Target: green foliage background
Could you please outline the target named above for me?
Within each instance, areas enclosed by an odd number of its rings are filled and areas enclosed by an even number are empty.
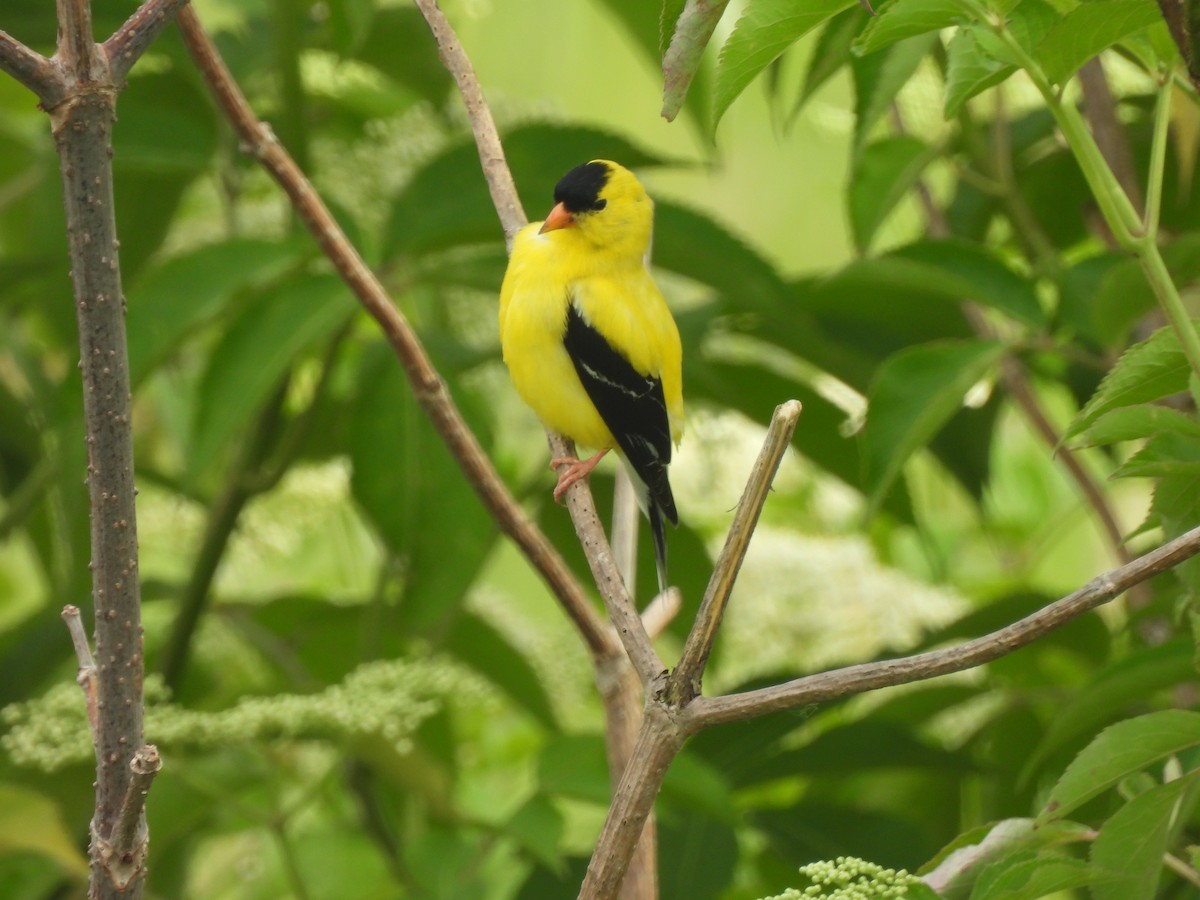
[[[1001,385],[1001,367],[1018,361],[1054,427],[1070,441],[1136,550],[1197,525],[1195,380],[1136,263],[1109,240],[1084,177],[1040,98],[983,22],[946,0],[891,0],[873,20],[851,3],[748,2],[725,22],[675,124],[661,120],[659,8],[632,0],[508,3],[446,4],[500,119],[510,164],[530,216],[541,215],[563,170],[602,156],[637,167],[658,201],[654,264],[684,334],[689,430],[674,470],[684,524],[669,541],[686,608],[661,644],[669,660],[695,608],[763,425],[778,402],[797,396],[806,409],[719,642],[708,688],[723,691],[976,636],[1035,609],[1118,562],[1091,510]],[[133,382],[150,712],[146,729],[167,760],[150,798],[153,897],[553,897],[574,895],[610,794],[597,701],[584,651],[537,578],[497,533],[410,396],[396,360],[216,113],[171,31],[135,69],[118,105],[115,167]],[[1097,897],[1186,897],[1193,888],[1160,864],[1168,847],[1187,865],[1195,834],[1197,718],[1171,708],[1194,705],[1193,563],[1156,580],[1140,599],[1081,619],[1032,647],[966,676],[710,731],[692,741],[670,771],[659,805],[662,896],[750,898],[785,892],[804,863],[848,855],[911,871],[996,831],[1000,850],[957,866],[943,897],[1009,897],[1088,889]],[[312,178],[421,336],[500,471],[586,580],[566,514],[550,502],[541,428],[513,396],[499,361],[494,321],[504,246],[460,107],[415,8],[370,0],[196,3],[244,90]],[[0,705],[0,896],[78,895],[85,880],[92,761],[61,605],[90,605],[80,390],[57,166],[45,116],[16,82],[0,77]],[[997,3],[1035,65],[1061,83],[1089,56],[1119,42],[1105,60],[1143,185],[1155,127],[1155,72],[1176,54],[1148,0]],[[1185,298],[1200,270],[1200,208],[1193,200],[1196,94],[1180,85],[1163,180],[1162,251]],[[8,0],[0,27],[46,53],[54,42],[53,11],[40,1]],[[912,189],[922,178],[950,234],[933,240]],[[96,0],[96,35],[109,34],[134,5]],[[994,334],[981,340],[961,310],[975,302]],[[1095,764],[1082,787],[1071,761],[1086,747]],[[645,546],[638,595],[650,594],[654,569]],[[612,472],[592,481],[605,509]],[[1149,833],[1134,866],[1128,846]]]

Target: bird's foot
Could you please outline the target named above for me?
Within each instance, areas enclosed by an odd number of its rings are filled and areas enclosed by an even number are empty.
[[[561,504],[563,495],[569,487],[579,480],[588,476],[609,450],[605,449],[598,452],[586,460],[580,460],[573,456],[553,458],[550,463],[551,470],[557,470],[559,466],[568,465],[566,469],[559,473],[558,481],[553,493],[554,499]]]

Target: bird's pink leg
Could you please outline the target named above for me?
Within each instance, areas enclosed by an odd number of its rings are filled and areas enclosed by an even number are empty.
[[[570,467],[559,473],[558,482],[553,493],[555,501],[561,502],[563,495],[568,488],[577,481],[588,476],[609,450],[605,449],[598,452],[587,460],[580,460],[574,456],[564,457],[557,457],[551,460],[550,467],[555,470],[561,465],[567,465]]]

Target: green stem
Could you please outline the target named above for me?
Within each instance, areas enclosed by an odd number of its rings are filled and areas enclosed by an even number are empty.
[[[1194,373],[1200,377],[1200,335],[1185,308],[1177,288],[1167,268],[1157,244],[1152,240],[1144,239],[1134,251],[1161,307],[1178,336],[1183,350]]]
[[[1173,81],[1169,78],[1165,78],[1158,91],[1154,115],[1152,144],[1146,193],[1146,209],[1143,229],[1149,240],[1156,240],[1160,218],[1166,150],[1167,144],[1171,94],[1173,90]]]

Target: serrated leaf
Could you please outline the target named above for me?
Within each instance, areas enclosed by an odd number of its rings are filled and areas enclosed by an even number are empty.
[[[714,126],[718,123],[733,101],[740,95],[753,79],[801,37],[834,15],[853,5],[853,0],[750,0],[721,51],[716,73],[715,90]]]
[[[853,45],[853,52],[861,55],[875,52],[903,39],[949,27],[964,16],[961,5],[955,0],[892,0],[879,9]]]
[[[1184,641],[1175,641],[1155,647],[1144,648],[1131,653],[1125,658],[1102,669],[1096,677],[1059,708],[1020,777],[1020,781],[1027,782],[1045,760],[1061,748],[1075,745],[1149,695],[1185,681],[1193,676],[1191,645]]]
[[[1103,731],[1075,757],[1054,787],[1037,821],[1043,823],[1062,818],[1078,807],[1117,784],[1123,778],[1162,761],[1166,757],[1200,746],[1200,713],[1185,710],[1171,709],[1148,714],[1114,724]]]
[[[1187,475],[1200,475],[1200,444],[1195,435],[1186,435],[1175,432],[1163,432],[1152,436],[1140,449],[1120,465],[1111,477],[1159,477]]]
[[[937,157],[937,153],[915,137],[907,136],[896,136],[883,139],[867,146],[856,160],[847,191],[850,222],[858,252],[866,252],[877,230],[895,207],[909,192],[927,165]]]
[[[128,344],[131,378],[135,385],[188,335],[219,312],[239,290],[261,286],[278,277],[305,253],[302,243],[244,239],[211,244],[167,260],[142,274],[128,294]]]
[[[988,374],[1004,353],[1004,347],[996,342],[947,342],[918,346],[894,355],[881,365],[870,392],[866,426],[861,436],[864,461],[864,484],[872,510],[876,508],[910,456],[928,443],[960,408],[967,391]]]
[[[1035,48],[1035,57],[1051,82],[1061,83],[1071,76],[1083,63],[1128,35],[1160,20],[1159,7],[1151,0],[1089,0],[1080,4],[1057,21]]]
[[[1196,419],[1170,407],[1155,405],[1137,405],[1113,410],[1102,415],[1071,442],[1073,447],[1086,447],[1101,446],[1125,441],[1140,440],[1162,433],[1168,433],[1200,441],[1200,423]]]
[[[211,353],[200,387],[188,469],[194,475],[204,471],[221,448],[243,429],[269,393],[278,385],[284,373],[300,353],[325,337],[355,311],[344,284],[332,276],[315,276],[280,286],[256,299],[233,321]]]
[[[977,36],[984,31],[982,27],[966,26],[958,29],[947,48],[947,68],[943,114],[947,120],[954,118],[966,102],[986,89],[1006,80],[1016,68],[999,61],[982,50]]]
[[[1091,883],[1091,871],[1085,861],[1057,854],[1047,855],[1024,852],[996,861],[985,868],[970,896],[972,900],[1038,900],[1058,892],[1086,886]]]
[[[1158,330],[1147,339],[1129,348],[1105,376],[1096,392],[1069,426],[1065,438],[1071,438],[1081,433],[1105,413],[1117,408],[1150,402],[1186,390],[1190,368],[1173,328],[1165,327]]]
[[[1198,771],[1193,772],[1144,792],[1127,803],[1105,822],[1092,846],[1091,857],[1093,871],[1092,896],[1097,900],[1154,900],[1163,868],[1163,858],[1169,847],[1173,814],[1183,793],[1197,782]]]

